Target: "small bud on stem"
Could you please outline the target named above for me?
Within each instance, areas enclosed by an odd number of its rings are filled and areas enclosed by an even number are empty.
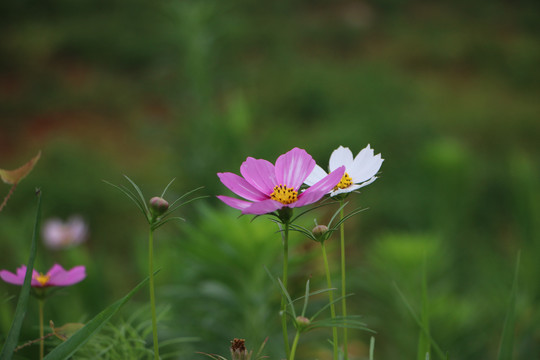
[[[150,206],[150,210],[152,214],[153,218],[156,218],[163,214],[167,211],[169,207],[169,203],[167,201],[160,197],[152,197],[149,202]]]
[[[325,225],[317,225],[312,229],[312,233],[316,240],[320,242],[324,241],[325,239],[326,241],[325,236],[329,230],[329,228]]]

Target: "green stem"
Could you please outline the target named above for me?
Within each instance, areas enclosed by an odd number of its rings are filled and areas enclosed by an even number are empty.
[[[323,256],[324,263],[328,289],[332,289],[332,285],[331,278],[326,250],[324,242],[321,242],[321,248]],[[332,327],[333,339],[333,348],[334,360],[338,360],[338,335],[336,327]],[[336,319],[336,315],[334,303],[333,290],[328,291],[329,296],[330,306],[331,315],[332,319]]]
[[[297,330],[295,337],[293,341],[292,349],[291,350],[289,360],[294,360],[296,350],[297,346],[300,336],[300,332],[301,331]]]
[[[149,236],[149,278],[150,300],[151,304],[152,324],[153,336],[154,358],[155,360],[159,360],[159,347],[158,343],[157,322],[155,300],[154,288],[153,259],[153,231],[154,230],[150,229]]]
[[[284,287],[287,291],[288,267],[288,242],[289,224],[284,222],[283,239],[283,278],[282,282]],[[290,352],[288,336],[287,325],[287,319],[286,312],[287,304],[285,296],[282,296],[281,302],[282,322],[282,326],[284,345],[286,357],[288,359],[290,359]]]
[[[39,328],[40,334],[39,332],[40,342],[40,360],[44,359],[44,329],[43,320],[44,316],[43,312],[44,304],[44,299],[40,299],[38,300],[39,314]]]
[[[342,294],[341,292],[342,300],[342,315],[344,319],[347,316],[346,305],[346,277],[345,254],[345,244],[344,225],[344,221],[340,224],[340,228],[341,260],[341,282]],[[344,360],[348,360],[348,334],[347,329],[345,326],[343,329],[343,348]],[[341,208],[340,213],[340,219],[342,220],[344,217],[343,200],[341,200],[340,203]]]

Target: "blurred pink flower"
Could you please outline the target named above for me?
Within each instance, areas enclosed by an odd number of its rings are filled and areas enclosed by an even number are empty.
[[[82,218],[78,216],[73,216],[65,223],[56,218],[46,221],[43,226],[42,234],[45,245],[50,248],[55,250],[77,245],[85,241],[88,234],[88,226]]]
[[[370,184],[377,179],[376,175],[385,159],[381,159],[381,154],[374,155],[374,151],[369,145],[360,151],[353,159],[353,152],[347,147],[340,146],[332,152],[329,162],[329,170],[332,171],[341,166],[345,166],[346,171],[339,183],[331,191],[330,196],[335,196],[342,193],[348,193]],[[328,175],[325,171],[318,165],[316,165],[305,181],[306,185],[311,185]]]
[[[231,207],[241,210],[243,214],[251,214],[260,215],[269,213],[286,207],[293,208],[311,204],[319,200],[336,186],[345,173],[345,167],[341,167],[322,178],[304,191],[300,193],[300,187],[315,167],[315,161],[304,149],[294,148],[288,152],[278,157],[274,165],[266,160],[249,157],[241,164],[240,171],[243,177],[232,173],[218,173],[221,182],[232,191],[247,200],[242,200],[226,196],[218,196],[218,198]]]
[[[69,286],[77,283],[81,281],[86,277],[85,268],[84,266],[77,266],[67,271],[58,264],[55,264],[46,274],[38,273],[34,268],[31,281],[31,286],[40,288],[54,286]],[[17,285],[23,285],[27,269],[25,265],[18,268],[15,274],[5,270],[0,270],[0,278],[6,282]]]

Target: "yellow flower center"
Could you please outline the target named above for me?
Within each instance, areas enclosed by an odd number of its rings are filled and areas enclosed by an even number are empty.
[[[353,184],[352,179],[349,175],[345,172],[342,178],[339,183],[335,186],[333,190],[335,191],[339,189],[344,189],[352,185]]]
[[[272,200],[275,200],[280,202],[286,205],[293,203],[298,200],[297,199],[298,195],[298,192],[293,189],[295,188],[287,187],[286,186],[281,184],[274,187],[274,191],[273,192],[270,196]]]
[[[35,280],[36,280],[43,286],[45,286],[48,282],[50,278],[50,275],[43,275],[41,272],[39,275],[35,276]]]

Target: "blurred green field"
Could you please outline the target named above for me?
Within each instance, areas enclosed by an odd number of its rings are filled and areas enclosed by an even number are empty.
[[[385,160],[378,180],[353,197],[350,206],[370,208],[347,223],[350,313],[363,315],[368,326],[376,331],[375,359],[415,359],[420,331],[394,287],[395,282],[418,313],[421,307],[422,266],[426,262],[432,336],[452,360],[496,359],[508,304],[517,254],[521,252],[517,299],[514,359],[540,359],[540,264],[540,145],[540,7],[536,1],[501,2],[355,1],[301,0],[262,2],[242,0],[98,1],[30,0],[0,2],[0,168],[14,169],[41,150],[43,156],[30,176],[22,181],[0,216],[0,267],[12,271],[27,259],[35,210],[34,188],[43,190],[43,219],[81,214],[90,224],[89,241],[76,248],[51,252],[40,243],[36,267],[45,270],[57,261],[68,267],[85,264],[88,275],[84,282],[59,293],[46,304],[46,316],[57,324],[88,320],[139,282],[147,274],[147,228],[136,208],[104,180],[125,185],[124,173],[136,181],[148,197],[159,195],[171,178],[177,178],[170,190],[171,199],[197,187],[210,198],[185,206],[179,213],[187,222],[166,225],[156,233],[157,301],[161,309],[160,338],[196,337],[200,340],[174,346],[182,359],[204,359],[196,351],[227,354],[230,339],[242,336],[253,349],[269,336],[266,350],[271,359],[278,359],[282,350],[278,312],[280,299],[263,266],[278,276],[280,272],[280,239],[273,224],[263,217],[252,221],[221,203],[214,195],[231,194],[218,180],[216,172],[236,172],[247,156],[271,160],[295,146],[304,148],[325,168],[331,152],[341,144],[356,153],[369,143]],[[316,244],[293,234],[292,292],[299,297],[310,275],[315,289],[326,287]],[[309,333],[300,343],[298,359],[331,359],[330,330]],[[0,343],[8,331],[19,288],[4,283],[0,285]],[[367,359],[370,333],[352,331],[351,350],[354,359]],[[140,292],[112,322],[119,325],[147,303],[147,292]],[[37,305],[31,300],[21,339],[37,338]],[[328,244],[338,281],[337,236]],[[335,209],[314,212],[319,220],[327,219]],[[35,358],[36,349],[21,351],[20,358]],[[2,200],[10,186],[0,184]],[[134,322],[147,321],[145,311]],[[307,216],[303,226],[314,224]]]

